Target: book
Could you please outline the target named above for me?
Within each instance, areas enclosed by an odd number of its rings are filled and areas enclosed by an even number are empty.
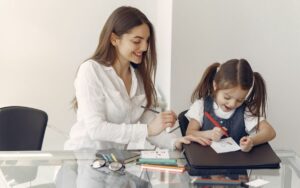
[[[185,171],[185,167],[183,166],[172,166],[158,165],[146,164],[142,164],[141,167],[143,169],[151,170],[156,171],[164,171],[173,172],[177,172],[181,173]]]
[[[203,146],[194,142],[188,145],[183,145],[184,149],[184,153],[188,163],[188,164],[195,173],[195,169],[264,169],[268,168],[272,169],[281,167],[279,165],[281,161],[268,143],[263,144],[253,147],[250,152],[246,152],[238,151],[226,153],[216,153],[211,147],[207,146]]]
[[[203,185],[225,185],[232,186],[243,185],[248,182],[249,182],[249,178],[247,174],[229,175],[215,174],[217,175],[201,176],[191,176],[191,182],[192,184]]]
[[[123,150],[112,148],[111,149],[99,150],[96,153],[96,157],[105,159],[106,160],[111,161],[115,161],[115,160],[124,164],[137,160],[140,156],[140,152],[136,152],[125,150]]]
[[[137,164],[151,164],[162,165],[177,166],[177,160],[175,159],[159,159],[145,158],[141,158],[139,159]]]

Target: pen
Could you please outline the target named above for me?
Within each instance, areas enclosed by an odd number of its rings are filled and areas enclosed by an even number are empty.
[[[150,108],[148,108],[142,105],[141,107],[145,109],[145,110],[149,110],[150,111],[159,114],[157,113],[161,113],[160,112]],[[171,130],[171,128],[169,127],[166,128],[166,132],[171,133],[175,131],[175,130],[179,128],[179,126]]]
[[[208,112],[204,112],[205,115],[215,126],[220,128],[224,134],[224,136],[225,134],[228,138],[229,136],[226,130],[214,119],[213,118]]]
[[[150,108],[144,107],[146,106],[140,106],[146,110],[148,110],[152,112],[157,113],[157,114],[160,113],[160,112]]]
[[[184,155],[185,149],[183,148],[180,155],[184,157]]]
[[[178,126],[169,131],[166,132],[171,133],[178,129],[180,126]]]

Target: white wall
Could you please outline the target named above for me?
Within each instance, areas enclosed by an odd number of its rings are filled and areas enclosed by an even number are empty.
[[[300,103],[298,99],[300,95],[300,76],[299,72],[300,48],[300,2],[293,0],[282,1],[278,0],[255,0],[249,1],[229,0],[225,1],[209,0],[189,0],[185,1],[177,0],[173,0],[173,7],[172,62],[171,79],[171,106],[175,111],[179,112],[188,107],[190,103],[190,97],[204,70],[207,66],[216,61],[223,62],[232,58],[246,58],[251,64],[254,70],[261,73],[265,79],[267,84],[268,98],[268,120],[273,125],[277,132],[277,138],[270,143],[276,148],[293,149],[300,153],[300,149],[296,143],[300,140],[298,135],[300,131],[298,118]]]
[[[297,53],[300,46],[300,15],[299,10],[300,2],[293,0],[255,0],[249,1],[229,0],[225,1],[209,0],[167,0],[163,1],[143,0],[124,0],[120,1],[102,0],[79,1],[67,0],[29,0],[25,1],[17,0],[0,0],[0,106],[13,105],[24,105],[44,109],[49,114],[49,125],[56,128],[47,129],[44,149],[60,149],[72,124],[75,120],[75,114],[71,109],[70,102],[74,95],[73,82],[78,65],[93,53],[97,44],[100,31],[109,14],[117,7],[123,5],[132,5],[142,10],[154,24],[157,35],[158,61],[157,84],[169,106],[178,113],[188,107],[191,93],[199,80],[205,68],[211,63],[217,61],[222,62],[232,58],[247,58],[251,63],[254,70],[262,73],[267,82],[269,98],[268,118],[277,131],[278,136],[271,144],[278,148],[292,148],[300,152],[295,143],[299,131],[297,119],[299,102],[298,98],[300,91],[298,81],[300,77],[298,73],[300,54]]]
[[[156,82],[158,94],[161,94],[160,99],[161,103],[160,105],[162,109],[166,109],[170,108],[170,99],[171,95],[170,91],[171,81],[171,59],[172,37],[172,0],[162,0],[157,5],[157,20],[156,31],[157,38],[156,36],[157,41],[158,63],[156,77]]]
[[[157,38],[164,38],[159,33],[165,34],[156,26],[159,22],[163,30],[170,28],[167,32],[171,31],[171,26],[164,26],[161,21],[157,19],[157,15],[170,10],[168,4],[172,1],[167,1],[162,4],[164,6],[158,6],[158,1],[150,0],[88,0],[80,0],[76,1],[70,0],[28,0],[24,1],[20,0],[0,0],[0,21],[1,25],[0,34],[0,107],[11,105],[23,105],[37,108],[47,111],[49,118],[49,126],[52,129],[47,129],[44,144],[44,149],[62,149],[64,141],[67,137],[70,128],[75,121],[75,114],[71,107],[70,103],[74,95],[73,83],[77,69],[80,63],[92,55],[96,48],[101,29],[104,23],[113,10],[118,7],[124,5],[128,5],[136,7],[143,11],[153,23],[157,32]],[[158,43],[157,45],[163,53],[158,58],[170,65],[170,48],[164,48],[169,45],[166,43]],[[170,80],[170,76],[165,78],[157,76],[162,84],[158,84],[159,88],[166,88],[170,85],[170,81],[163,81],[166,79]],[[171,13],[169,13],[169,17],[164,19],[171,19]],[[168,86],[164,87],[163,84],[167,84]]]

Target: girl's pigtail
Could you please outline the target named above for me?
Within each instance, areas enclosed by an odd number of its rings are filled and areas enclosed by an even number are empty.
[[[191,101],[193,102],[198,99],[204,98],[212,94],[213,92],[213,81],[215,76],[217,72],[217,70],[220,65],[220,63],[214,63],[207,68],[204,73],[199,84],[198,84],[191,97]]]
[[[254,84],[253,89],[249,97],[248,102],[248,106],[250,111],[254,116],[261,117],[261,116],[266,118],[266,111],[267,95],[265,82],[261,75],[257,72],[255,72],[253,73],[254,79]],[[259,118],[258,121],[259,123]]]

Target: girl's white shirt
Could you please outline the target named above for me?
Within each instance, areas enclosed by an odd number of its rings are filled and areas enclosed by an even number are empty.
[[[202,99],[198,99],[200,100],[197,100],[193,103],[188,111],[185,115],[189,120],[192,119],[194,119],[200,123],[201,126],[203,124],[204,108],[204,100]],[[244,114],[245,126],[246,130],[245,131],[249,134],[255,134],[256,130],[255,128],[258,123],[258,118],[256,117],[251,116],[251,115],[249,111],[247,107]],[[228,119],[232,116],[235,111],[235,109],[231,111],[227,112],[224,112],[222,109],[218,107],[218,106],[214,101],[213,105],[214,111],[217,116],[224,119]],[[266,118],[263,117],[260,117],[260,121],[262,121]]]
[[[109,148],[126,149],[127,146],[133,149],[147,149],[153,144],[156,146],[170,149],[174,147],[174,143],[176,139],[176,134],[169,134],[164,131],[157,136],[147,137],[147,123],[153,119],[157,115],[150,111],[146,111],[141,106],[147,104],[143,83],[135,71],[131,66],[132,83],[129,96],[123,81],[111,66],[108,67],[100,64],[93,60],[89,60],[80,65],[74,84],[76,92],[76,97],[78,104],[77,117],[77,121],[71,129],[69,138],[63,147],[68,150],[75,150],[87,148],[98,149],[105,149]]]

